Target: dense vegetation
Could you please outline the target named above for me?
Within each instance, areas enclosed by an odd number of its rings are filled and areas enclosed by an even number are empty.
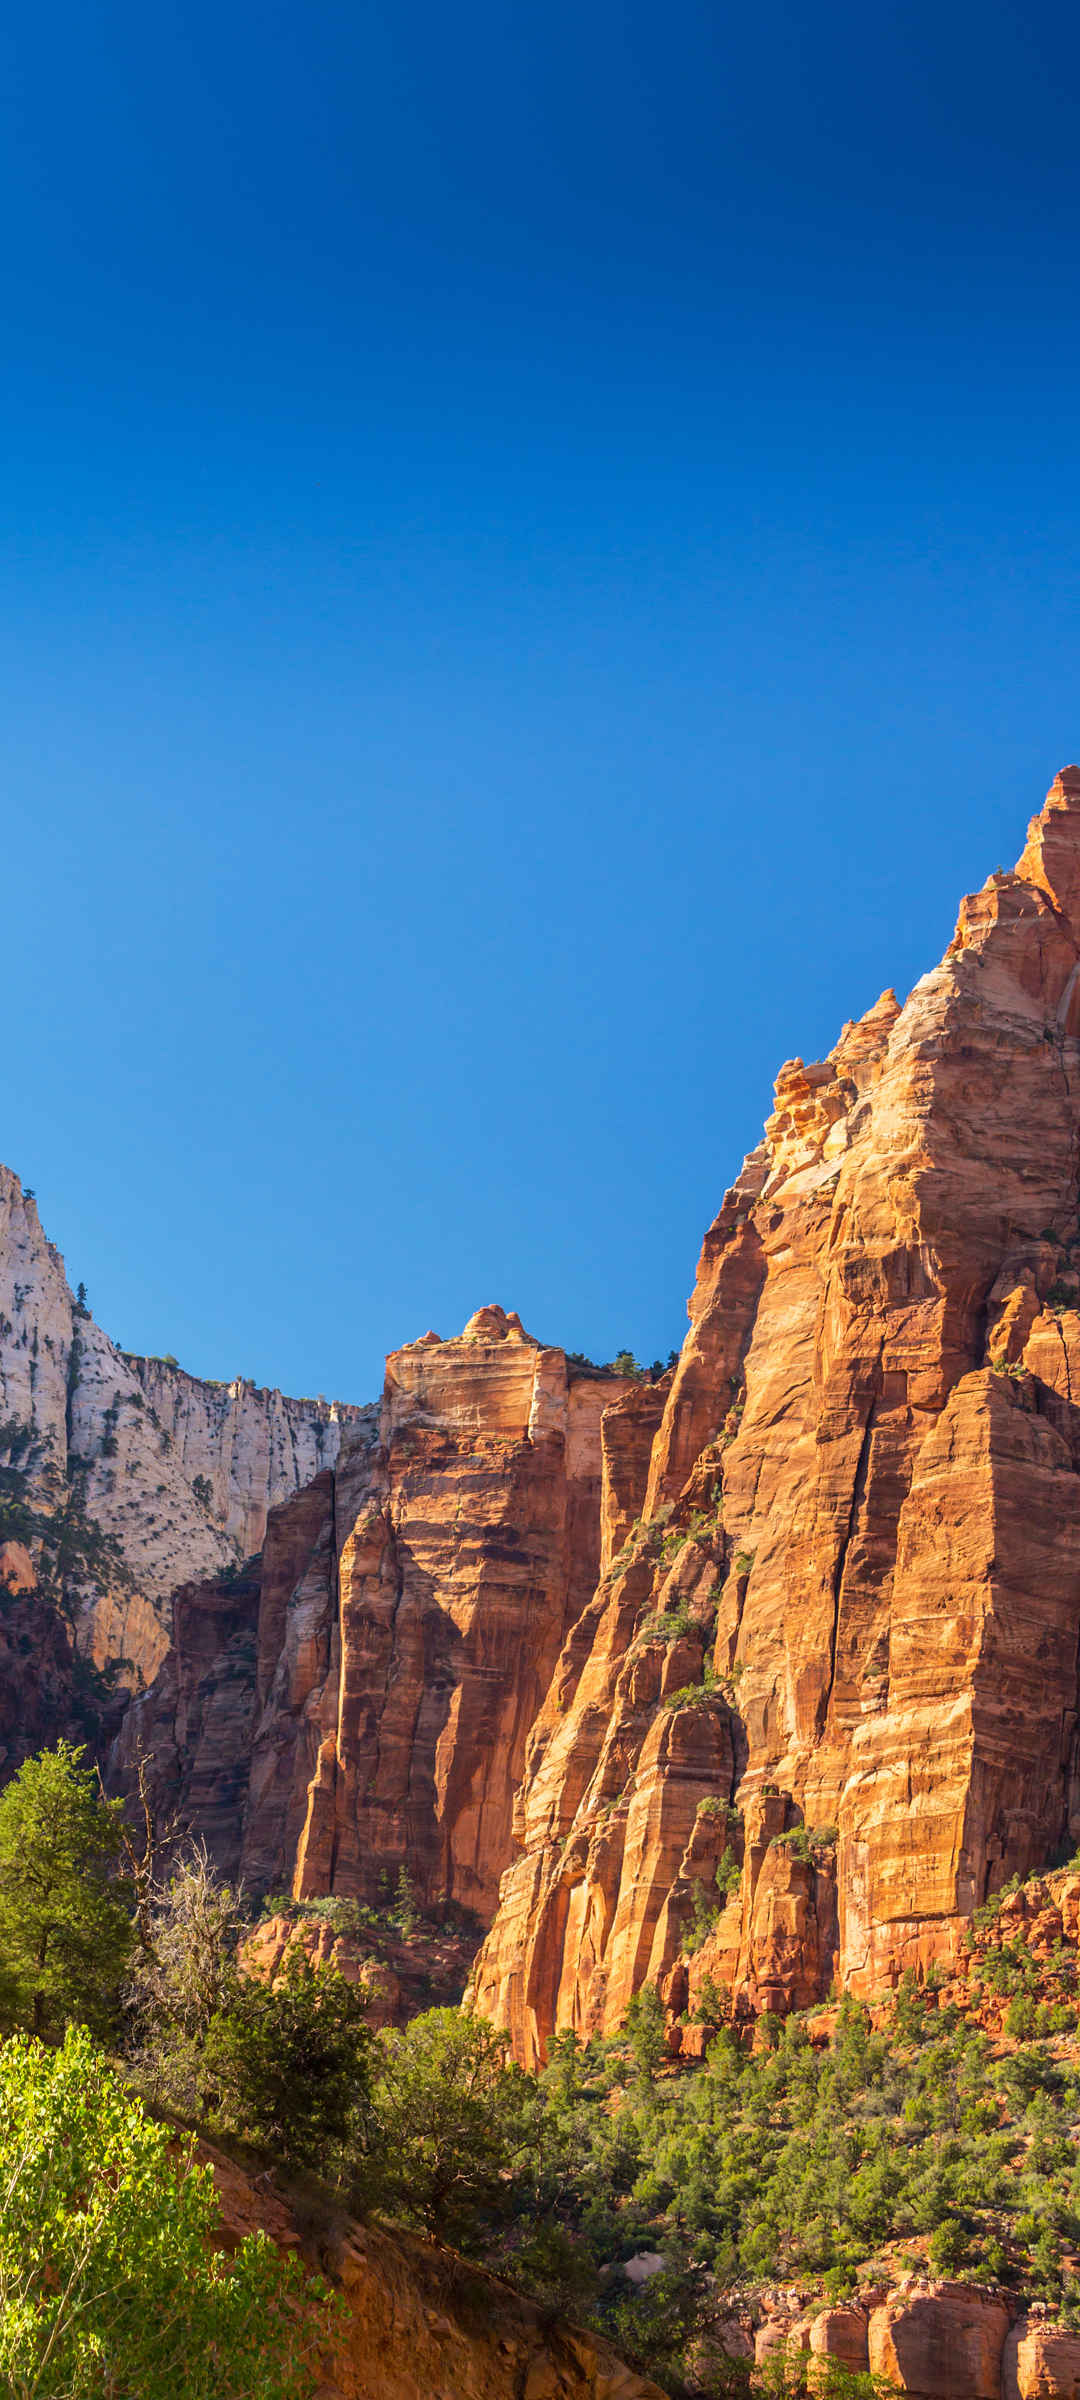
[[[138,2395],[138,2400],[245,2400],[256,2387],[264,2400],[300,2400],[311,2388],[311,2353],[319,2331],[316,2293],[306,2294],[300,2268],[282,2260],[264,2235],[245,2238],[229,2265],[206,2244],[219,2212],[210,2169],[170,2157],[168,2130],[150,2120],[81,2029],[70,2028],[58,2051],[17,2035],[0,2046],[0,2388],[14,2400],[102,2400],[103,2395]]]
[[[723,2021],[719,1995],[706,1993],[707,2056],[694,2070],[670,2068],[658,1995],[639,1994],[619,2039],[582,2046],[563,2036],[536,2080],[513,2068],[491,2028],[454,2009],[431,2009],[397,2032],[372,2034],[361,1994],[331,1969],[313,1970],[296,1947],[274,1988],[243,1972],[238,1953],[252,1919],[195,1847],[157,1877],[76,1753],[62,1747],[27,1764],[0,1798],[0,2113],[0,2166],[27,2125],[65,2121],[86,2155],[110,2158],[109,2192],[163,2185],[163,2257],[178,2258],[211,2202],[198,2178],[170,2182],[155,2113],[272,2160],[308,2197],[370,2210],[456,2245],[548,2303],[595,2324],[675,2390],[731,2391],[746,2370],[722,2358],[709,2335],[756,2283],[780,2280],[839,2296],[870,2275],[908,2265],[1006,2282],[1080,2321],[1080,2176],[1072,2130],[1080,2118],[1075,1951],[1061,1944],[1039,1962],[992,1907],[974,1927],[970,1983],[963,2002],[903,1986],[885,2024],[848,1999],[823,2031],[805,2018],[761,2025],[753,2048]],[[94,2379],[35,2380],[23,2360],[49,2339],[56,2299],[34,2264],[42,2209],[71,2203],[23,2171],[18,2214],[5,2220],[0,2287],[0,2352],[14,2393],[105,2392]],[[191,2395],[199,2394],[199,2343],[219,2355],[221,2294],[212,2277],[185,2297]],[[115,2236],[132,2292],[152,2270],[134,2238],[147,2224],[129,2208]],[[640,2250],[662,2252],[664,2270],[636,2293],[618,2268]],[[250,2287],[273,2310],[281,2297],[271,2260],[252,2258]],[[235,2301],[238,2378],[253,2336],[240,2285]],[[282,2393],[303,2390],[299,2367],[278,2342]],[[156,2392],[152,2357],[134,2379],[141,2394]],[[411,1925],[414,1905],[403,1887],[392,1913]],[[85,2339],[101,2337],[89,2304]]]

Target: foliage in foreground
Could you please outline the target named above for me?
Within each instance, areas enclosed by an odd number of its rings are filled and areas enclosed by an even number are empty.
[[[247,2237],[230,2264],[206,2245],[219,2213],[211,2170],[169,2158],[169,2134],[127,2093],[83,2029],[70,2029],[59,2052],[18,2035],[0,2047],[0,2389],[19,2400],[238,2400],[257,2389],[262,2400],[303,2400],[313,2387],[308,2365],[320,2327],[317,2292],[262,2234]]]
[[[322,2175],[359,2197],[360,2163],[370,2143],[372,2043],[364,1996],[330,1968],[315,1969],[297,1948],[289,1952],[284,1972],[272,1986],[240,1971],[238,1951],[246,1927],[239,1895],[216,1877],[204,1850],[195,1847],[185,1857],[149,1911],[146,1943],[134,1961],[129,1992],[129,2034],[133,2068],[149,2097],[222,2134],[240,2136],[297,2167]]]
[[[1080,2118],[1075,1949],[1063,1945],[1037,1963],[994,1906],[974,1924],[970,2008],[902,1988],[887,2026],[848,1999],[827,2042],[814,2041],[804,2020],[764,2021],[752,2051],[707,2008],[714,2035],[700,2067],[670,2071],[658,1994],[639,1993],[620,2037],[605,2043],[556,2039],[540,2077],[523,2077],[490,2026],[456,2010],[431,2010],[396,2033],[371,2034],[362,1993],[294,1952],[273,1989],[242,1972],[238,1951],[250,1923],[241,1897],[217,1879],[204,1853],[190,1848],[166,1881],[143,1878],[139,1907],[115,1879],[115,1819],[73,1752],[61,1749],[29,1765],[0,1798],[0,2023],[30,2032],[81,2017],[117,2043],[128,2075],[152,2103],[223,2138],[253,2143],[267,2161],[318,2181],[336,2197],[457,2245],[549,2305],[594,2325],[674,2391],[736,2390],[742,2370],[709,2350],[709,2332],[737,2290],[780,2279],[839,2297],[861,2277],[913,2265],[1007,2283],[1073,2322],[1080,2320],[1080,2176],[1072,2130]],[[618,2268],[640,2249],[663,2253],[665,2271],[635,2293]],[[100,2379],[71,2391],[156,2400],[153,2381],[111,2385]],[[44,2190],[23,2184],[26,2241]],[[41,2056],[17,2038],[4,2060]],[[53,2384],[10,2386],[53,2400]],[[135,2106],[110,2084],[115,2110]]]

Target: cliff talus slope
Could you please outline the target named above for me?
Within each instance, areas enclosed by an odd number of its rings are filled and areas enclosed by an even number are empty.
[[[337,2215],[321,2232],[302,2234],[290,2205],[263,2174],[256,2181],[227,2157],[204,2145],[203,2154],[213,2167],[221,2208],[220,2247],[232,2252],[249,2233],[263,2231],[284,2250],[300,2250],[336,2288],[342,2303],[317,2400],[666,2400],[657,2385],[625,2364],[601,2337],[561,2321],[490,2274],[432,2243]]]
[[[888,992],[821,1063],[788,1062],[777,1079],[775,1112],[704,1241],[686,1342],[654,1433],[624,1405],[605,1420],[612,1545],[597,1592],[569,1636],[530,1739],[515,1825],[519,1845],[476,1976],[476,1998],[532,2060],[555,2025],[614,2028],[635,1988],[659,1977],[676,2012],[708,1972],[741,2008],[804,2006],[832,1980],[869,1991],[954,1950],[963,1919],[993,1886],[1042,1862],[1080,1831],[1076,1744],[1080,1603],[1080,769],[1057,779],[1014,873],[996,874],[963,906],[950,950],[901,1007]]]
[[[187,1586],[176,1599],[173,1643],[153,1690],[130,1711],[117,1766],[129,1774],[137,1741],[153,1752],[160,1790],[208,1840],[221,1864],[259,1887],[377,1900],[404,1867],[423,1902],[451,1900],[489,1921],[511,1847],[511,1805],[532,1726],[565,1635],[584,1610],[600,1567],[601,1413],[626,1387],[617,1377],[572,1373],[562,1352],[532,1341],[514,1316],[488,1307],[453,1341],[430,1335],[390,1355],[379,1416],[348,1430],[337,1464],[270,1517],[262,1562],[251,1581]]]

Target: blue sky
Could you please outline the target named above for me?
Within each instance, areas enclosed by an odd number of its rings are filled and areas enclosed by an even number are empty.
[[[0,37],[3,539],[0,544],[7,1036],[2,1156],[22,1174],[102,1321],[129,1347],[174,1351],[191,1369],[361,1399],[377,1388],[383,1350],[498,1298],[543,1337],[606,1356],[626,1342],[647,1358],[680,1342],[699,1238],[758,1129],[782,1058],[819,1055],[890,981],[902,995],[948,940],[959,894],[1014,857],[1053,771],[1078,753],[1078,20],[1056,7],[567,6],[61,5],[10,14]]]

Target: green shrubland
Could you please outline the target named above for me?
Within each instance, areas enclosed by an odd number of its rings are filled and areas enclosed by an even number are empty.
[[[41,2155],[68,2141],[72,2157],[112,2159],[106,2182],[114,2196],[164,2180],[162,2259],[176,2261],[211,2200],[186,2166],[175,2190],[160,2123],[205,2131],[337,2206],[365,2209],[460,2248],[551,2306],[598,2327],[674,2392],[736,2391],[745,2372],[710,2341],[718,2320],[756,2285],[781,2280],[833,2298],[909,2264],[1005,2285],[1080,2323],[1080,2175],[1073,2132],[1080,2115],[1076,1951],[1064,1942],[1037,1960],[996,1902],[976,1919],[964,2000],[905,1981],[883,2022],[848,1998],[826,2019],[762,2020],[754,2036],[725,2022],[725,1996],[706,1983],[697,2013],[708,2047],[697,2065],[672,2067],[658,1992],[640,1991],[617,2038],[583,2044],[559,2035],[539,2076],[521,2074],[491,2027],[456,2009],[428,2010],[399,2031],[372,2033],[356,1988],[292,1950],[273,1987],[241,1970],[251,1911],[192,1847],[136,1896],[125,1881],[117,1815],[76,1753],[62,1747],[27,1765],[0,1796],[0,2154],[17,2162],[26,2125],[43,2126]],[[19,2200],[0,2242],[0,2353],[13,2394],[106,2393],[84,2361],[66,2385],[31,2377],[56,2292],[39,2268],[51,2210],[69,2208],[63,2188],[19,2169]],[[172,2385],[177,2400],[231,2385],[197,2381],[199,2345],[222,2302],[212,2282],[185,2295],[189,2383]],[[130,2209],[117,2236],[116,2307],[150,2288]],[[620,2270],[640,2250],[660,2252],[664,2269],[636,2291]],[[727,1891],[733,1847],[696,1912],[707,1932]],[[86,2339],[105,2340],[105,2289],[85,2310]],[[261,2392],[303,2392],[302,2361],[280,2353],[294,2383],[257,2382]],[[152,2357],[122,2384],[150,2400],[158,2388]],[[808,1858],[831,1844],[832,1827],[807,1833]],[[254,2336],[238,2298],[238,2361]],[[411,1922],[416,1903],[406,1889],[388,1905]],[[277,2307],[265,2257],[251,2273]],[[704,1813],[724,1816],[734,1846],[739,1819],[720,1802]],[[358,1903],[323,1906],[350,1925]]]

